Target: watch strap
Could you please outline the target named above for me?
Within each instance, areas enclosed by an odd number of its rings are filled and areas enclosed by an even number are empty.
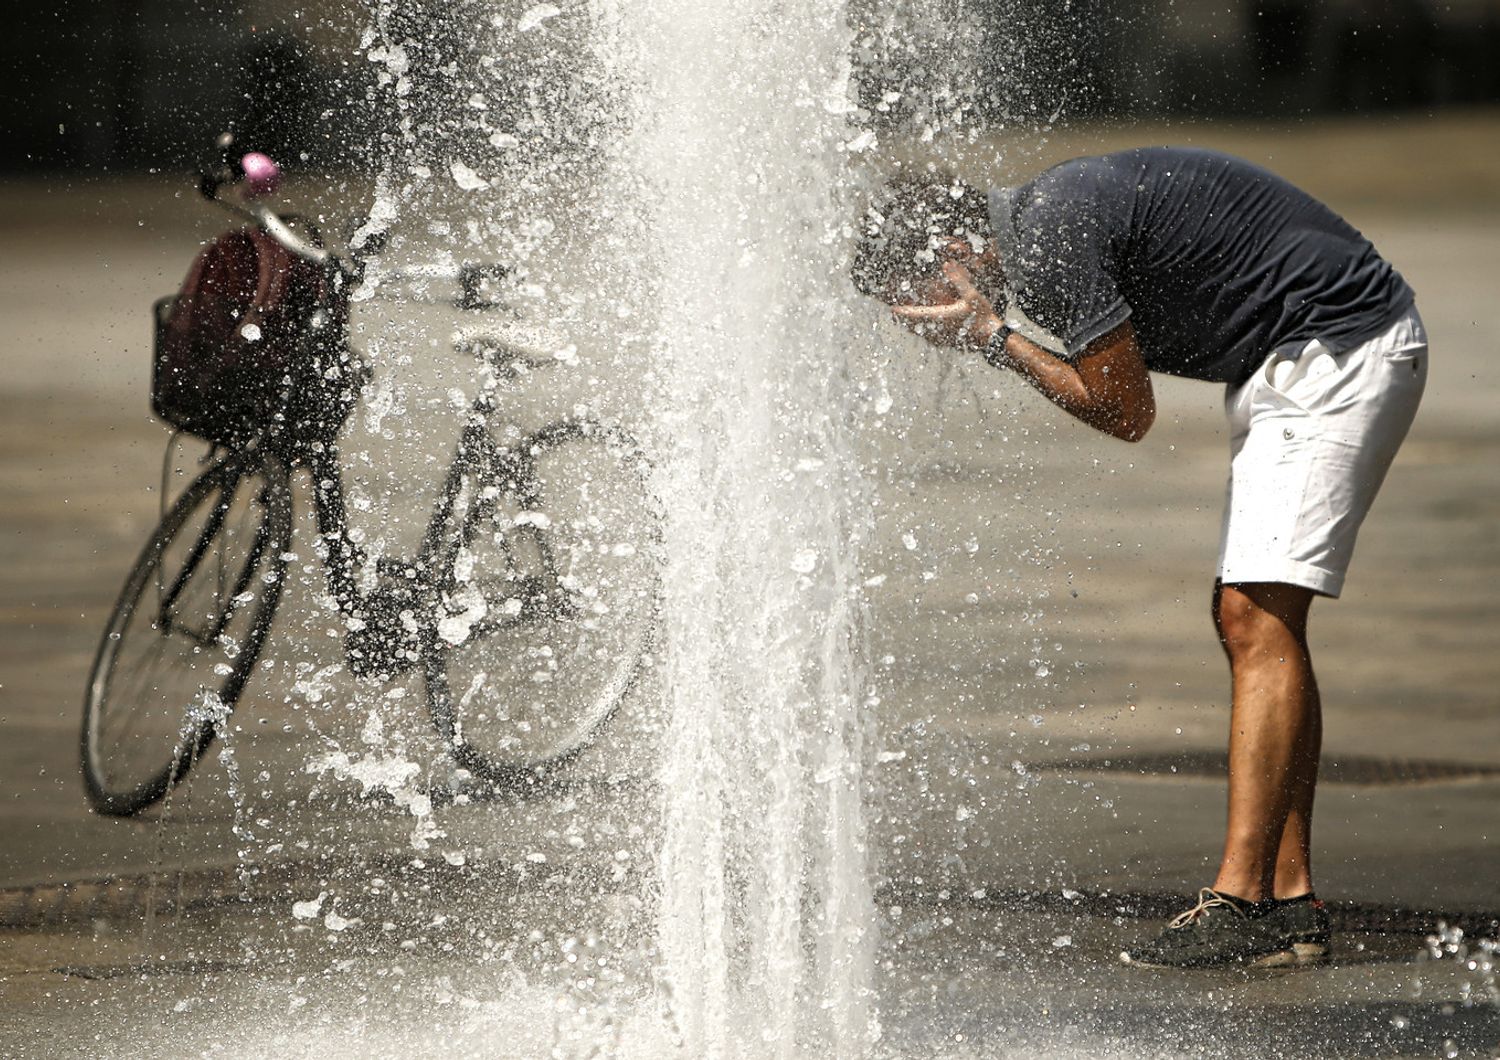
[[[1015,332],[1008,324],[1002,323],[986,343],[983,352],[983,356],[987,363],[995,367],[1004,367],[1009,364],[1010,358],[1006,348],[1007,339]]]

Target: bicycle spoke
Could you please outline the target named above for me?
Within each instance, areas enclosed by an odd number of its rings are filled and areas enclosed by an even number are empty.
[[[122,688],[112,688],[110,698],[118,709],[111,709],[105,716],[106,721],[121,714],[130,719],[137,719],[142,712],[129,707],[140,701],[151,680],[158,663],[165,653],[168,643],[166,637],[160,637],[149,655],[136,662],[125,675],[127,681]]]
[[[126,727],[118,732],[118,737],[123,737],[135,734],[147,716],[147,711],[139,709],[123,711],[126,722]],[[148,697],[138,694],[122,698],[123,703],[137,702]],[[148,670],[143,667],[142,673],[150,674]],[[146,688],[142,687],[137,692],[144,692]],[[184,717],[187,709],[183,707]],[[159,654],[163,649],[158,649]]]
[[[193,763],[183,756],[201,746],[196,735],[230,711],[249,675],[279,595],[290,523],[286,504],[273,509],[270,469],[280,476],[275,488],[285,491],[285,472],[274,465],[246,473],[230,459],[204,473],[181,496],[143,554],[106,633],[86,710],[85,771],[96,807],[111,813],[132,813],[161,795]]]
[[[163,611],[175,604],[184,587],[188,584],[221,527],[230,501],[225,499],[229,486],[215,498],[208,524],[202,528],[188,555],[174,577],[171,589],[162,596],[160,605]]]
[[[570,754],[583,744],[624,695],[637,669],[655,616],[656,582],[654,552],[649,543],[656,519],[641,467],[628,459],[634,448],[603,445],[604,436],[567,423],[541,431],[497,463],[491,497],[472,507],[482,518],[468,524],[462,565],[444,599],[454,620],[451,633],[427,671],[434,716],[461,734],[460,761],[493,780]]]
[[[113,730],[110,735],[110,742],[117,753],[123,753],[132,746],[133,739],[140,734],[141,727],[147,721],[161,721],[161,716],[148,718],[148,711],[138,708],[121,711],[124,719],[124,727]],[[185,702],[179,709],[162,711],[163,715],[176,717],[179,731],[185,727],[184,723],[188,713],[188,706]],[[143,700],[150,701],[156,698],[143,695],[120,699],[123,704],[138,704]],[[174,759],[180,754],[183,738],[180,734],[170,752]],[[160,756],[160,749],[154,745],[142,750],[154,756]]]

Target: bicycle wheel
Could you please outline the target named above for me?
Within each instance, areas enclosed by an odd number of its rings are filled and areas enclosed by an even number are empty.
[[[286,466],[274,457],[230,456],[199,476],[167,512],[136,561],[104,631],[87,688],[81,738],[82,765],[89,800],[97,812],[114,815],[133,815],[162,798],[191,768],[239,698],[267,634],[282,591],[291,526],[291,497]]]
[[[491,784],[517,787],[582,750],[625,697],[650,649],[659,605],[659,514],[647,484],[648,467],[637,446],[623,432],[588,421],[563,421],[542,429],[502,455],[472,483],[461,543],[424,646],[425,681],[432,717],[459,764]]]

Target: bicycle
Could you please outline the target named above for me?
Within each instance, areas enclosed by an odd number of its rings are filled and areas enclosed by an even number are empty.
[[[88,682],[80,742],[87,796],[97,813],[135,815],[163,798],[203,755],[245,691],[275,618],[291,559],[295,474],[308,472],[327,587],[346,626],[341,646],[355,676],[386,680],[416,670],[425,687],[429,715],[457,765],[494,790],[532,786],[588,745],[630,690],[652,651],[659,603],[658,518],[643,451],[621,427],[586,414],[565,418],[502,445],[492,430],[504,384],[556,360],[515,330],[473,328],[454,336],[457,350],[479,356],[484,374],[417,553],[409,562],[380,557],[373,570],[349,528],[337,443],[299,445],[271,427],[239,444],[214,446],[208,467],[169,506],[135,562],[106,625]],[[256,171],[205,176],[202,196],[249,219],[298,257],[331,271],[339,286],[361,282],[370,252],[336,254],[303,237],[259,199],[279,178],[258,155]],[[474,313],[504,307],[493,293],[505,270],[494,265],[420,272],[458,281],[453,306]],[[348,348],[347,316],[320,307],[307,317],[307,327],[337,330],[318,339]],[[155,309],[158,362],[169,298]],[[228,203],[220,192],[238,180],[241,201]]]

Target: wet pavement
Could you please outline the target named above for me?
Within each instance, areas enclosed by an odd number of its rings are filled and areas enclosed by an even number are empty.
[[[10,1043],[27,1043],[11,1055],[57,1057],[160,1055],[191,1056],[392,1057],[414,1055],[565,1056],[582,1055],[677,1056],[643,987],[646,941],[614,930],[608,947],[578,925],[598,926],[631,911],[509,904],[490,895],[485,908],[524,915],[523,928],[487,917],[403,923],[351,915],[330,930],[316,920],[267,917],[262,909],[229,906],[156,923],[153,946],[141,946],[136,924],[35,931],[15,937],[2,962]],[[1112,959],[1121,941],[1133,941],[1150,929],[1144,921],[1055,911],[949,906],[887,909],[876,984],[884,1034],[875,1055],[889,1057],[1272,1057],[1489,1056],[1500,1041],[1500,1015],[1481,978],[1451,958],[1414,953],[1410,939],[1383,934],[1342,934],[1331,963],[1312,972],[1178,972],[1124,968]],[[621,896],[594,891],[594,906]]]
[[[1408,1056],[1494,1054],[1500,1043],[1492,979],[1452,958],[1421,959],[1441,916],[1494,938],[1500,906],[1500,657],[1495,653],[1500,575],[1500,321],[1489,311],[1500,266],[1500,210],[1480,192],[1424,209],[1408,173],[1382,198],[1377,177],[1331,169],[1317,149],[1345,136],[1355,157],[1372,132],[1364,126],[1314,137],[1221,131],[1223,145],[1269,160],[1346,210],[1416,287],[1434,348],[1427,402],[1364,532],[1344,600],[1314,606],[1312,641],[1326,709],[1327,782],[1320,788],[1315,855],[1320,887],[1347,929],[1333,966],[1281,976],[1124,971],[1113,956],[1213,873],[1221,831],[1228,678],[1207,614],[1227,450],[1216,388],[1162,380],[1158,426],[1136,447],[1100,440],[979,366],[950,376],[912,350],[890,361],[896,408],[872,441],[880,470],[878,539],[869,560],[872,651],[882,703],[875,829],[884,935],[877,978],[887,1049],[895,1056]],[[651,699],[648,687],[570,771],[564,790],[522,801],[441,803],[424,819],[309,761],[340,749],[355,753],[377,707],[389,742],[426,767],[431,791],[447,782],[415,689],[358,687],[326,669],[339,658],[309,590],[293,591],[265,656],[279,660],[236,712],[228,759],[215,757],[167,809],[130,822],[89,814],[75,766],[79,702],[97,636],[127,565],[157,516],[164,431],[146,416],[149,302],[175,287],[195,246],[216,224],[171,184],[138,182],[0,188],[0,217],[12,252],[0,266],[6,353],[0,361],[0,941],[0,1016],[9,1055],[393,1055],[425,1051],[543,1056],[548,1040],[605,1041],[652,1056],[654,1013],[644,999],[651,850]],[[1458,130],[1387,129],[1393,144],[1443,142],[1458,172],[1483,169],[1470,140],[1492,141],[1500,117],[1479,114]],[[606,925],[620,961],[581,998],[565,945]]]

